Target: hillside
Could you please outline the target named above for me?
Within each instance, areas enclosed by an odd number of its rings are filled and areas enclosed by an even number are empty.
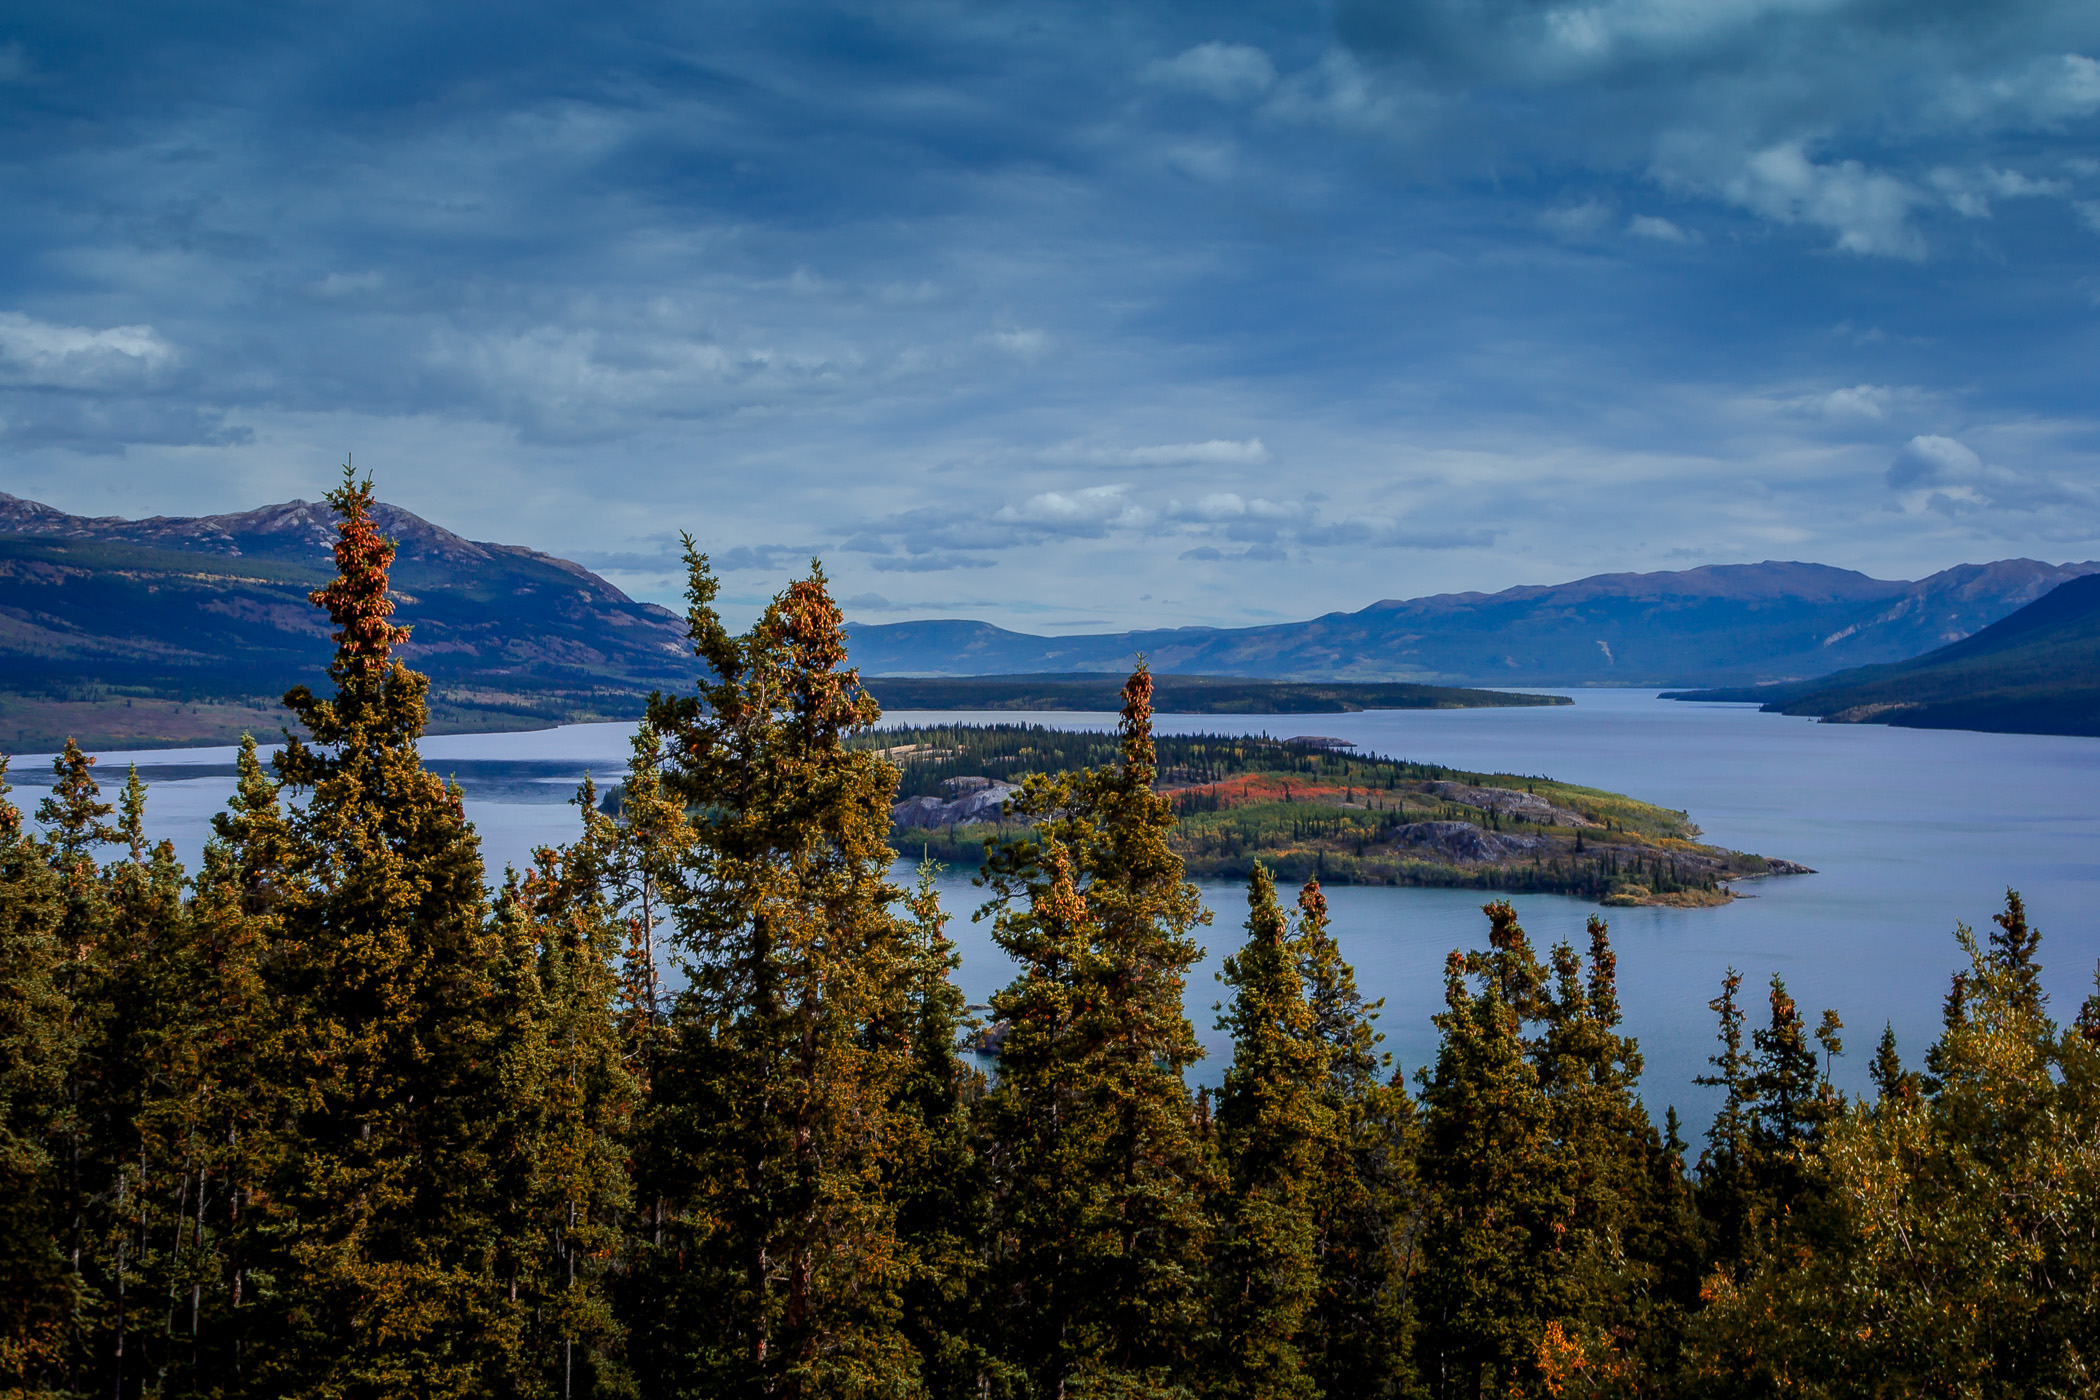
[[[2100,574],[2071,580],[2005,618],[1960,641],[1904,662],[1843,671],[1808,683],[1701,691],[1672,697],[1700,701],[1758,701],[1766,711],[1822,718],[1829,722],[1887,724],[1907,727],[2100,736]]]
[[[326,505],[298,500],[243,513],[197,518],[83,518],[0,493],[0,749],[49,748],[71,734],[107,746],[225,741],[245,728],[272,734],[282,721],[276,698],[292,684],[316,680],[330,652],[327,620],[305,596],[332,576],[332,513]],[[435,732],[504,729],[635,715],[650,688],[689,684],[693,667],[680,619],[663,608],[639,603],[575,563],[520,547],[466,540],[397,507],[381,506],[378,523],[401,547],[392,576],[401,620],[413,628],[403,655],[432,678]]]
[[[1888,581],[1825,565],[1771,562],[1656,573],[1600,575],[1563,584],[1387,601],[1302,622],[1241,629],[1186,628],[1048,638],[1013,632],[979,622],[942,620],[853,626],[854,659],[869,674],[960,675],[1122,669],[1138,651],[1149,655],[1156,672],[1358,681],[1389,680],[1487,685],[1719,685],[1810,677],[1852,666],[1902,660],[1978,631],[2072,577],[2100,571],[2100,562],[2053,565],[2025,559],[1955,567],[1916,582]]]

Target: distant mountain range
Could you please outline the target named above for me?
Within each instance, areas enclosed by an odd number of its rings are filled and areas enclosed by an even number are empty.
[[[73,732],[109,744],[222,740],[248,727],[267,737],[283,722],[276,698],[293,683],[322,683],[331,648],[328,620],[305,596],[332,577],[333,511],[325,504],[297,500],[242,513],[194,518],[84,518],[0,492],[0,748],[43,747]],[[400,620],[413,626],[404,653],[433,679],[435,729],[454,731],[538,727],[562,721],[633,716],[650,688],[690,686],[694,671],[682,618],[659,606],[639,603],[577,564],[525,548],[466,540],[397,507],[380,505],[374,517],[400,547],[393,574]]]
[[[2026,733],[2100,735],[2100,574],[2069,580],[2040,599],[1960,641],[1902,662],[1853,669],[1790,685],[1704,691],[1674,697],[1689,700],[1758,700],[1766,710],[1843,722]]]
[[[1237,629],[1185,628],[1057,637],[1030,636],[971,620],[853,625],[853,658],[866,674],[964,675],[1119,670],[1143,652],[1157,672],[1331,680],[1385,680],[1501,686],[1595,685],[1708,686],[1803,678],[1854,666],[1905,659],[1976,632],[2076,576],[2100,573],[2100,561],[2057,565],[2017,559],[1951,568],[1916,582],[1879,580],[1857,572],[1816,564],[1781,562],[1703,567],[1681,572],[1600,575],[1564,584],[1381,601],[1361,610],[1298,622]]]
[[[1160,674],[1350,683],[1394,682],[1507,686],[1726,686],[1808,678],[1863,665],[1901,661],[1978,632],[2072,578],[2100,573],[2100,562],[2055,565],[2022,559],[1953,568],[1916,582],[1888,581],[1824,565],[1768,562],[1666,573],[1601,575],[1565,584],[1392,600],[1303,622],[1234,629],[1184,628],[1049,638],[962,620],[852,625],[853,661],[869,677],[982,676],[1122,672],[1142,652]],[[293,683],[318,680],[330,650],[327,621],[305,598],[332,575],[333,516],[326,505],[297,500],[242,513],[192,518],[82,518],[0,492],[0,751],[50,747],[72,732],[99,745],[224,741],[244,728],[271,735],[282,721],[276,698]],[[379,506],[378,522],[401,546],[393,576],[402,619],[414,628],[405,654],[434,680],[434,729],[454,732],[635,716],[650,689],[690,687],[695,671],[679,615],[633,599],[578,564],[522,547],[470,541],[395,506]]]

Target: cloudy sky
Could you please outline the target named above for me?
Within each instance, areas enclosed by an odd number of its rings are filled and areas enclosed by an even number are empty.
[[[1818,560],[1908,578],[1969,559],[2100,557],[2100,7],[2089,0],[1342,0],[1329,4],[781,3],[336,5],[8,4],[0,12],[0,488],[87,514],[208,513],[321,493],[348,451],[391,499],[472,537],[528,544],[589,562],[638,595],[673,600],[675,532],[694,533],[745,610],[819,553],[856,617],[975,616],[1031,630],[1267,621],[1426,592],[1765,558]]]

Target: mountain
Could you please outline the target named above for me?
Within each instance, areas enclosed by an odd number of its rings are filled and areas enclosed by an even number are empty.
[[[1822,717],[1828,721],[2026,733],[2100,735],[2100,574],[2067,581],[2036,601],[1960,641],[1904,662],[1846,670],[1813,681],[1787,685],[1701,691],[1672,697],[1689,700],[1758,700],[1766,711]]]
[[[275,699],[292,684],[321,682],[332,647],[327,619],[305,596],[332,577],[333,510],[325,504],[297,500],[242,513],[193,518],[85,518],[0,492],[0,749],[47,748],[74,732],[103,744],[222,741],[246,728],[272,735],[282,720]],[[396,506],[380,505],[374,518],[400,545],[393,576],[399,620],[413,627],[403,653],[433,680],[433,728],[440,732],[513,728],[636,715],[649,689],[690,685],[694,666],[678,615],[637,601],[577,564],[526,548],[466,540]]]
[[[1917,582],[1891,581],[1828,566],[1794,562],[1712,566],[1677,572],[1603,574],[1563,584],[1384,601],[1307,621],[1238,629],[1186,628],[1050,638],[1009,631],[980,622],[947,620],[852,626],[853,657],[867,674],[967,675],[1120,669],[1143,651],[1158,672],[1352,681],[1392,680],[1497,685],[1725,685],[1816,676],[1852,666],[1904,659],[1976,632],[2073,577],[2100,572],[2100,561],[2057,565],[2020,559],[1951,568]]]

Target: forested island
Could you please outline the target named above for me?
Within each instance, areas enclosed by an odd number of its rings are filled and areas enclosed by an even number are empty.
[[[1697,843],[1700,830],[1687,813],[1543,777],[1479,773],[1349,751],[1355,746],[1331,737],[1155,735],[1159,791],[1177,818],[1168,842],[1191,876],[1244,879],[1259,862],[1279,879],[1564,893],[1616,904],[1709,905],[1734,898],[1728,883],[1750,875],[1812,873],[1799,864]],[[891,841],[901,849],[950,863],[976,866],[991,847],[1028,829],[1003,806],[1025,774],[1067,774],[1114,761],[1117,740],[1108,734],[1053,730],[1037,724],[892,728],[853,741],[884,753],[900,770]]]
[[[297,737],[265,768],[251,740],[199,870],[151,837],[144,784],[105,794],[90,756],[68,744],[34,825],[0,796],[0,1390],[35,1397],[642,1397],[1208,1400],[1213,1397],[2082,1395],[2092,1392],[2100,1296],[2100,990],[2059,1025],[2040,987],[2039,936],[2012,892],[1985,938],[1958,925],[1940,1036],[1907,1065],[1884,1028],[1867,1097],[1849,1098],[1829,1078],[1849,1039],[1834,1010],[1812,1020],[1777,976],[1754,998],[1733,971],[1714,993],[1716,1115],[1693,1147],[1673,1108],[1658,1127],[1640,1095],[1642,1052],[1621,1021],[1611,929],[1593,917],[1583,947],[1535,948],[1508,900],[1485,903],[1482,946],[1450,951],[1433,1062],[1395,1066],[1332,933],[1318,879],[1287,895],[1255,865],[1239,928],[1214,928],[1172,840],[1186,795],[1252,775],[1196,748],[1172,753],[1191,782],[1167,787],[1143,668],[1122,685],[1117,733],[1001,799],[1017,829],[984,848],[982,912],[1017,971],[989,1008],[1004,1029],[994,1062],[980,1065],[930,864],[911,891],[892,883],[899,772],[821,571],[786,587],[745,634],[724,627],[706,558],[687,549],[698,687],[649,704],[616,819],[584,784],[575,839],[491,883],[460,796],[420,765],[429,682],[405,663],[370,486],[345,474],[333,579],[312,593],[336,644],[323,684],[284,695]],[[1233,1051],[1218,1091],[1189,1089],[1200,1046],[1182,1007],[1200,936],[1228,941],[1221,1020]],[[1382,794],[1474,776],[1321,765],[1309,773]]]

